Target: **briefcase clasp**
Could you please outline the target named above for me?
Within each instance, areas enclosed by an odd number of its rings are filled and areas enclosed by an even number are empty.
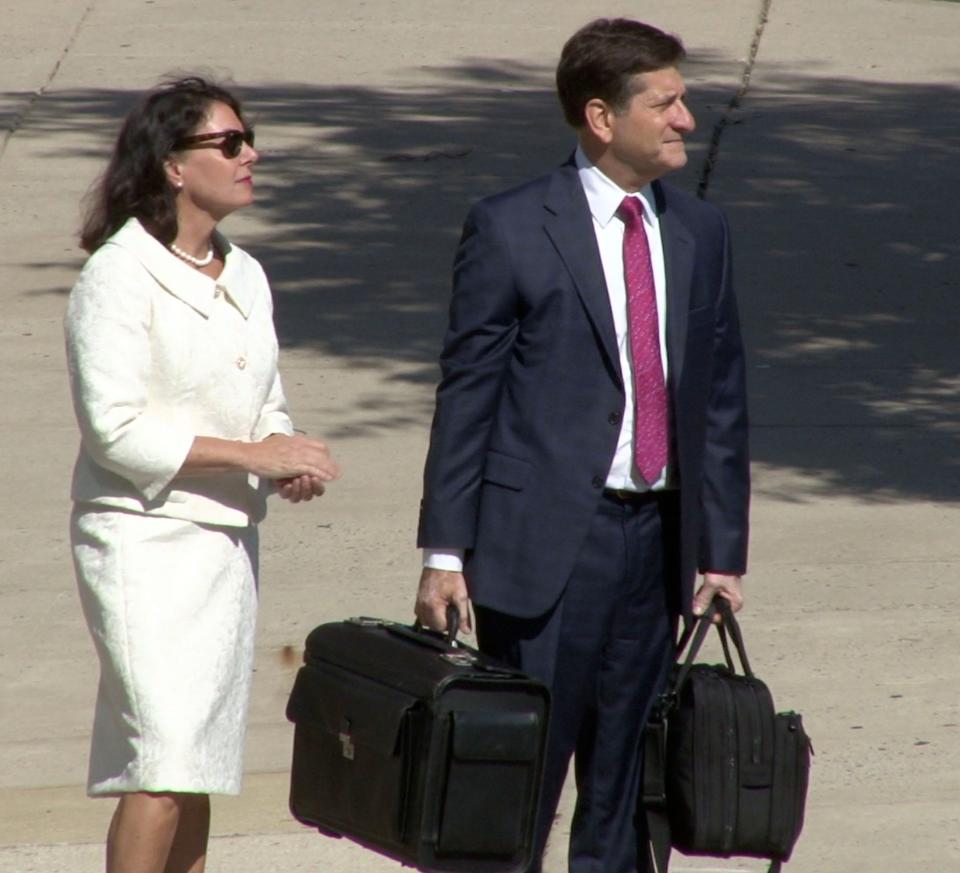
[[[351,624],[354,624],[363,627],[383,627],[388,624],[382,619],[364,616],[353,616],[346,620]]]
[[[477,665],[478,659],[473,654],[466,652],[450,652],[440,655],[442,659],[458,667],[473,667]]]
[[[352,761],[355,756],[355,747],[352,741],[351,726],[349,719],[344,719],[341,725],[341,729],[338,736],[342,751],[342,756],[346,759]]]

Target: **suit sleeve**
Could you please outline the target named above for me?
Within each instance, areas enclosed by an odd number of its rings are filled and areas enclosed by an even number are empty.
[[[418,546],[442,549],[470,549],[474,544],[479,495],[487,449],[505,375],[510,365],[519,322],[519,308],[507,243],[490,210],[481,202],[467,216],[454,264],[453,290],[448,325],[440,361],[442,376],[437,392],[436,405],[424,475],[424,495],[421,506]]]
[[[275,363],[271,384],[252,434],[253,441],[260,441],[273,434],[293,435],[294,431],[277,363]],[[266,329],[270,334],[270,347],[275,350],[279,348],[273,321],[273,299],[266,279],[261,267],[257,264],[262,280],[266,304],[269,312]]]
[[[723,238],[722,243],[723,258],[714,335],[713,364],[706,422],[706,443],[702,495],[703,523],[699,559],[699,571],[738,574],[746,572],[750,489],[747,404],[744,354],[733,282],[729,230],[725,219],[721,218]]]
[[[96,463],[130,481],[147,499],[154,499],[176,476],[190,450],[195,435],[189,422],[174,409],[155,410],[149,403],[149,386],[152,370],[150,332],[152,316],[149,291],[151,280],[134,260],[117,256],[100,258],[88,264],[71,293],[65,323],[67,355],[74,405],[84,446]]]

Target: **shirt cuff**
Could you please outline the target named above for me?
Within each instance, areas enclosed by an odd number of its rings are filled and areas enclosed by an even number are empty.
[[[463,572],[464,549],[434,549],[424,548],[423,553],[423,567],[454,572]]]

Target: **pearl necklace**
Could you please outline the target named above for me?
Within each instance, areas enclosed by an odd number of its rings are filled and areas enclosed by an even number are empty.
[[[183,260],[198,268],[206,267],[213,261],[214,255],[214,248],[211,246],[206,256],[202,258],[198,258],[191,255],[181,249],[172,242],[169,246],[171,252]]]

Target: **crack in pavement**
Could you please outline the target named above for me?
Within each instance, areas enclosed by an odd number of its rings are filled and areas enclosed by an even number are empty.
[[[740,86],[728,103],[721,117],[714,126],[708,151],[701,171],[697,189],[697,196],[701,199],[706,199],[711,177],[719,156],[722,137],[732,115],[740,105],[749,88],[754,65],[765,27],[769,18],[772,0],[761,0],[760,8],[749,51],[741,78]]]
[[[61,65],[70,52],[87,18],[96,4],[96,0],[91,0],[80,17],[74,29],[42,86],[31,93],[21,111],[15,115],[10,126],[4,133],[3,138],[0,142],[0,160],[2,160],[9,142],[16,133],[24,126],[37,102],[46,94],[58,72]]]

